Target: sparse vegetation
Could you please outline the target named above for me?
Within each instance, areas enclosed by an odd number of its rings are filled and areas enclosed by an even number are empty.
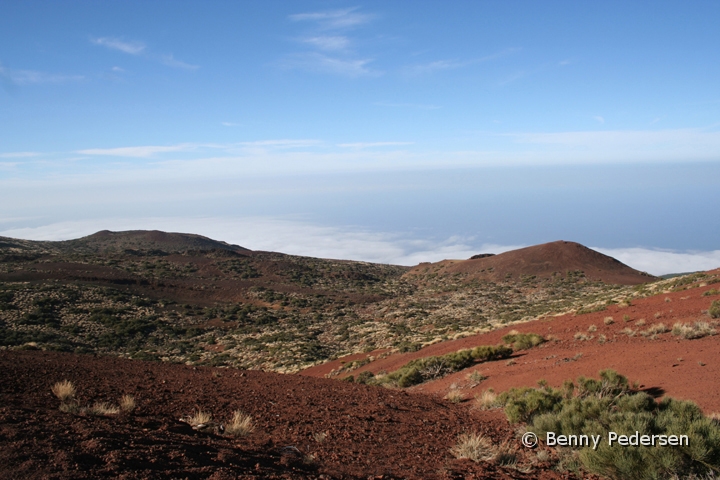
[[[485,390],[480,394],[475,396],[475,407],[481,410],[485,410],[495,408],[499,406],[497,399],[497,394],[491,389],[487,389],[489,390]]]
[[[457,389],[451,389],[445,397],[445,399],[446,399],[452,403],[459,403],[465,400],[465,396],[462,392]]]
[[[92,406],[85,409],[85,412],[91,415],[102,416],[116,415],[120,413],[120,408],[107,402],[95,402]]]
[[[511,332],[502,337],[503,342],[511,345],[515,351],[524,350],[540,345],[546,341],[542,336],[534,333],[525,333]]]
[[[716,334],[716,329],[707,322],[701,321],[697,321],[693,323],[694,324],[678,322],[674,324],[671,333],[674,335],[684,339],[697,339]]]
[[[720,318],[720,301],[716,300],[714,301],[713,301],[707,313],[711,316],[710,317],[715,319]]]
[[[67,402],[73,399],[76,393],[76,389],[72,382],[65,380],[64,381],[55,383],[51,388],[52,393],[63,403]]]
[[[496,451],[492,440],[478,433],[466,433],[460,435],[455,446],[451,449],[451,453],[458,459],[469,459],[475,462],[488,461],[493,460],[496,454]]]
[[[474,371],[467,375],[467,377],[470,382],[470,386],[473,387],[477,386],[479,384],[487,378],[478,371],[479,370],[474,370]]]
[[[209,424],[212,420],[212,416],[210,413],[202,411],[203,410],[198,410],[191,416],[187,418],[187,423],[192,426],[195,427],[202,425]]]
[[[442,377],[450,373],[458,371],[468,367],[475,363],[506,358],[514,352],[511,348],[503,345],[496,346],[480,346],[473,349],[466,349],[440,356],[431,356],[413,360],[399,369],[384,376],[377,376],[371,379],[367,379],[365,383],[388,384],[403,388],[407,387]]]
[[[614,323],[613,317],[609,316],[607,317],[605,317],[604,322],[605,325],[610,325]]]
[[[232,436],[246,436],[253,432],[255,428],[253,420],[251,416],[243,413],[244,412],[238,410],[233,413],[233,416],[225,427],[225,434]]]
[[[129,413],[135,410],[136,406],[136,402],[134,396],[127,394],[121,397],[119,405],[121,410],[124,412]]]

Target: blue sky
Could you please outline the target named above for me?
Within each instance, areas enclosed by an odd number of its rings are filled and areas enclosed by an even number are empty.
[[[301,254],[409,264],[562,239],[580,241],[652,274],[720,267],[720,220],[720,49],[718,2],[343,2],[339,1],[235,2],[26,2],[0,3],[0,235],[40,239],[70,239],[102,229],[153,228],[198,233],[250,247]]]

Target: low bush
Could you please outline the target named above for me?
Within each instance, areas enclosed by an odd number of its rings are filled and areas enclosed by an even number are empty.
[[[533,333],[510,333],[502,337],[503,342],[511,345],[515,351],[528,349],[544,343],[546,340],[540,335]]]
[[[688,339],[696,339],[716,334],[716,330],[708,322],[696,321],[694,324],[677,322],[673,325],[672,334],[681,338]]]
[[[708,311],[708,315],[709,314],[711,318],[720,318],[720,301],[716,300],[714,301],[713,301]]]
[[[667,398],[658,403],[646,393],[633,390],[625,377],[611,370],[603,370],[599,380],[580,377],[576,383],[567,381],[562,389],[554,389],[546,386],[538,389],[513,389],[501,395],[498,400],[504,403],[507,417],[514,422],[529,422],[528,429],[546,441],[548,431],[558,435],[601,435],[603,439],[595,450],[592,446],[571,446],[584,468],[593,473],[615,479],[697,478],[697,476],[712,475],[720,466],[720,425],[704,415],[695,403]],[[621,435],[684,435],[689,437],[688,445],[674,446],[626,446],[610,445],[607,441],[607,432],[615,432]]]
[[[439,356],[433,356],[412,360],[399,369],[384,376],[368,380],[364,383],[389,384],[404,388],[439,378],[451,373],[462,370],[478,362],[495,360],[509,357],[513,352],[512,348],[502,345],[496,346],[479,346],[473,349],[466,349]]]

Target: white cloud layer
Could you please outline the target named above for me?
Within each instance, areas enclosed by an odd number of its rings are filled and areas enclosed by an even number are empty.
[[[115,231],[139,229],[151,229],[198,234],[255,250],[274,251],[291,254],[324,258],[345,259],[412,266],[424,262],[434,262],[446,259],[466,259],[478,253],[499,253],[523,247],[524,245],[473,244],[473,238],[453,237],[442,239],[425,239],[399,232],[375,232],[352,226],[324,226],[293,218],[271,217],[252,217],[232,218],[210,217],[181,218],[177,217],[149,217],[145,218],[120,218],[58,222],[32,227],[11,228],[0,232],[0,236],[38,240],[63,240],[77,238],[106,229]],[[592,247],[598,251],[614,257],[633,268],[656,275],[712,269],[720,267],[720,250],[704,252],[683,252],[643,248],[612,248]]]
[[[624,263],[629,265],[638,270],[658,275],[708,270],[720,267],[720,250],[700,252],[694,251],[685,252],[644,248],[620,248],[610,249],[598,247],[594,249],[619,260]]]

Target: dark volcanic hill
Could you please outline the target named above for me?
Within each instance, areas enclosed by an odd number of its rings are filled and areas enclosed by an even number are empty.
[[[227,251],[245,255],[253,254],[251,250],[235,245],[194,234],[166,232],[154,230],[136,230],[115,232],[104,230],[91,235],[77,239],[62,241],[33,241],[4,237],[0,237],[0,253],[28,255],[37,254],[80,254],[143,253],[158,254],[179,253],[197,251]]]
[[[451,275],[457,273],[468,274],[470,278],[476,278],[499,281],[510,278],[532,277],[549,278],[556,276],[581,275],[590,280],[622,285],[636,285],[656,280],[656,277],[634,269],[613,258],[574,242],[562,241],[548,243],[524,248],[495,255],[461,261],[446,260],[435,264],[422,264],[408,272],[407,276],[433,269],[434,273]]]
[[[232,245],[225,242],[214,240],[200,235],[181,233],[171,233],[154,230],[149,231],[139,230],[116,232],[104,230],[79,239],[60,242],[65,246],[73,248],[80,248],[91,249],[99,252],[131,250],[158,250],[172,252],[194,250],[227,250],[245,254],[250,254],[250,250],[237,245]]]

